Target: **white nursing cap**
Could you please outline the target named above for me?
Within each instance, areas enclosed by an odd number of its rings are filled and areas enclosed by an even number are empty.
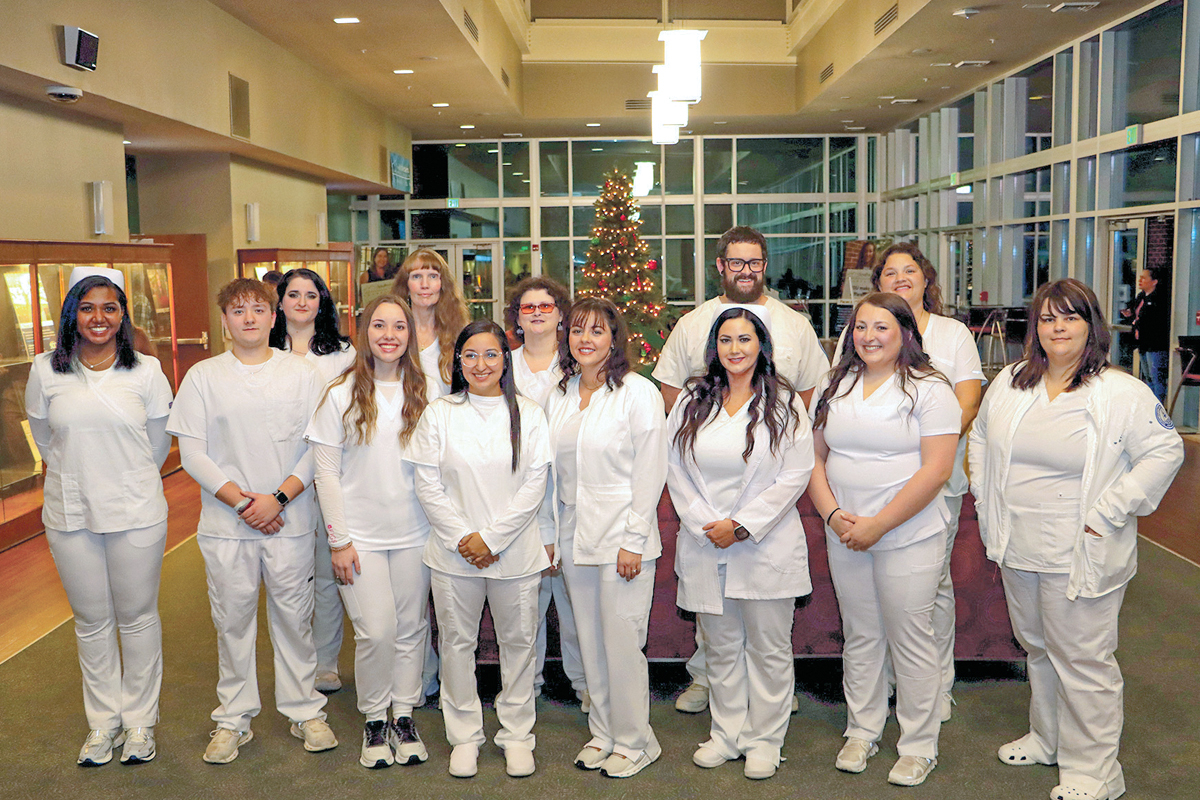
[[[78,266],[73,269],[68,284],[68,291],[83,279],[94,275],[104,277],[108,279],[124,292],[125,290],[124,274],[119,270],[111,268],[92,266]]]
[[[718,309],[717,317],[714,317],[714,325],[716,324],[716,320],[722,313],[733,308],[749,310],[761,319],[769,334],[771,331],[771,317],[769,309],[763,304],[749,304],[721,303]]]

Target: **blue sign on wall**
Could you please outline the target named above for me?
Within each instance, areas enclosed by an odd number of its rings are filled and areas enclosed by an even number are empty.
[[[390,184],[392,188],[402,192],[412,194],[412,165],[411,160],[389,150]]]

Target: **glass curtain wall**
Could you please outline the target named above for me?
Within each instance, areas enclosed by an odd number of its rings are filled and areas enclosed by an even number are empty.
[[[753,225],[768,239],[767,286],[785,302],[809,314],[819,335],[829,335],[848,243],[874,237],[877,197],[875,136],[687,137],[675,145],[660,146],[643,139],[570,139],[416,143],[413,149],[414,190],[411,196],[359,196],[351,203],[354,241],[362,246],[387,246],[400,256],[421,244],[496,243],[502,248],[503,284],[507,289],[528,274],[546,274],[573,288],[583,269],[605,173],[617,167],[631,177],[640,207],[641,235],[660,266],[664,295],[674,305],[691,306],[721,293],[714,264],[717,238],[732,225]]]

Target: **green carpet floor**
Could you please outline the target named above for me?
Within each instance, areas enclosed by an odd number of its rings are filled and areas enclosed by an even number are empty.
[[[262,612],[259,653],[264,709],[254,724],[255,738],[232,765],[212,766],[200,760],[212,726],[208,715],[215,703],[216,656],[201,559],[193,539],[166,558],[161,605],[164,622],[165,670],[156,760],[148,764],[81,769],[73,763],[87,728],[82,713],[73,629],[68,623],[0,667],[0,800],[98,800],[102,798],[302,798],[314,800],[386,796],[445,799],[482,797],[565,798],[581,796],[605,798],[899,798],[1044,798],[1057,781],[1053,767],[1008,768],[995,758],[996,747],[1026,731],[1028,691],[1017,669],[962,666],[954,719],[942,727],[940,764],[923,787],[904,789],[886,784],[898,730],[892,717],[879,754],[861,776],[842,774],[832,768],[846,714],[840,696],[840,664],[836,661],[798,661],[802,708],[792,719],[784,753],[787,760],[773,780],[755,783],[743,779],[739,762],[709,772],[692,766],[690,754],[707,736],[708,716],[676,714],[670,700],[687,680],[678,664],[652,665],[655,695],[651,719],[665,753],[660,761],[632,780],[616,781],[573,768],[571,758],[588,738],[585,719],[552,664],[546,696],[538,702],[538,773],[518,781],[504,775],[502,754],[489,743],[481,753],[478,777],[459,781],[445,773],[449,752],[437,710],[418,710],[416,720],[431,753],[428,764],[368,772],[356,763],[362,728],[351,681],[326,707],[342,746],[322,754],[307,754],[272,707],[271,652]],[[1200,611],[1200,569],[1143,541],[1141,572],[1127,593],[1122,621],[1120,659],[1126,678],[1126,719],[1122,755],[1131,799],[1200,798],[1200,644],[1196,632]],[[342,676],[352,676],[352,637],[348,635],[342,658]],[[497,727],[493,711],[485,707],[485,724],[490,737]],[[494,668],[484,668],[483,681],[494,683]]]

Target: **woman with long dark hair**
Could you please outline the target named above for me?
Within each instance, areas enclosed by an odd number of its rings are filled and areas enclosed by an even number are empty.
[[[1119,797],[1126,789],[1118,752],[1123,723],[1123,679],[1115,658],[1119,614],[1127,585],[1137,570],[1137,517],[1153,513],[1183,461],[1183,442],[1149,387],[1109,364],[1110,333],[1094,291],[1075,279],[1065,279],[1040,286],[1029,305],[1029,326],[1022,360],[1002,371],[990,387],[970,435],[971,482],[987,557],[999,564],[1015,636],[1028,653],[1027,670],[1031,693],[1029,733],[998,748],[999,759],[1008,765],[1058,764],[1059,782],[1049,795],[1056,800],[1102,800]]]
[[[740,307],[723,311],[714,322],[706,349],[707,373],[689,380],[667,423],[670,438],[668,485],[682,524],[676,542],[677,605],[695,613],[707,651],[711,720],[710,738],[692,756],[698,766],[710,769],[745,755],[744,775],[752,779],[770,778],[776,772],[790,716],[794,684],[791,638],[794,598],[811,593],[805,533],[795,504],[807,485],[813,466],[812,434],[802,399],[786,379],[775,374],[772,339],[764,322],[750,308]]]
[[[322,385],[327,385],[355,364],[355,349],[348,338],[340,334],[335,303],[326,284],[316,272],[306,268],[297,268],[284,273],[276,288],[278,303],[270,340],[271,347],[302,356],[317,369]],[[338,661],[343,635],[343,609],[332,570],[328,539],[321,524],[315,534],[315,555],[313,635],[318,657],[316,688],[326,694],[341,689]]]
[[[469,323],[454,342],[451,393],[431,403],[424,412],[403,458],[414,466],[416,490],[432,529],[424,551],[424,563],[429,567],[440,638],[442,705],[447,737],[453,747],[448,768],[452,776],[467,778],[476,774],[479,748],[485,741],[481,706],[475,674],[475,652],[484,600],[491,608],[499,648],[502,689],[495,704],[500,727],[494,742],[505,752],[507,774],[519,778],[534,773],[534,679],[538,589],[542,571],[550,566],[554,539],[542,542],[536,518],[545,490],[550,457],[544,413],[533,401],[518,395],[513,379],[512,356],[502,328],[488,319]]]
[[[159,471],[169,451],[171,438],[165,429],[173,395],[157,359],[137,355],[122,273],[112,269],[75,268],[63,306],[56,350],[38,355],[31,366],[25,400],[29,427],[46,465],[42,518],[48,543],[73,612],[84,693],[84,707],[90,730],[76,762],[86,767],[109,763],[113,749],[122,745],[122,764],[153,760],[162,670],[161,627],[157,604],[167,529],[167,507]]]
[[[666,478],[667,450],[663,399],[653,383],[630,370],[627,326],[615,305],[607,299],[585,298],[572,304],[567,337],[560,343],[559,363],[564,377],[546,401],[555,471],[541,516],[544,539],[559,542],[562,568],[574,612],[591,704],[588,720],[592,737],[575,758],[575,765],[616,778],[633,776],[661,757],[661,748],[649,723],[648,667],[644,653],[657,557],[662,554],[656,512]]]
[[[392,292],[408,302],[414,314],[420,359],[426,373],[438,381],[442,394],[451,391],[451,377],[454,369],[453,348],[459,333],[469,320],[468,309],[460,288],[455,281],[444,258],[431,248],[419,248],[408,255],[396,274]]]
[[[402,462],[402,454],[436,388],[422,371],[412,343],[413,317],[404,301],[387,294],[371,302],[364,311],[355,364],[329,386],[306,431],[316,462],[315,482],[322,511],[335,579],[356,634],[355,675],[359,710],[366,718],[360,762],[366,768],[417,764],[429,757],[413,721],[413,709],[423,703],[422,668],[430,632],[428,609],[430,577],[422,558],[430,526],[417,498],[412,464]]]
[[[934,599],[945,553],[946,505],[939,492],[951,474],[961,415],[953,390],[923,350],[920,332],[908,302],[894,293],[872,293],[857,304],[848,323],[853,346],[846,347],[822,385],[813,411],[816,461],[809,488],[811,500],[825,520],[830,569],[843,621],[843,682],[848,712],[846,740],[834,763],[839,770],[856,773],[866,770],[868,758],[876,753],[888,713],[887,657],[890,652],[897,683],[898,759],[889,774],[889,783],[914,786],[924,781],[937,762],[940,679],[931,619]]]

